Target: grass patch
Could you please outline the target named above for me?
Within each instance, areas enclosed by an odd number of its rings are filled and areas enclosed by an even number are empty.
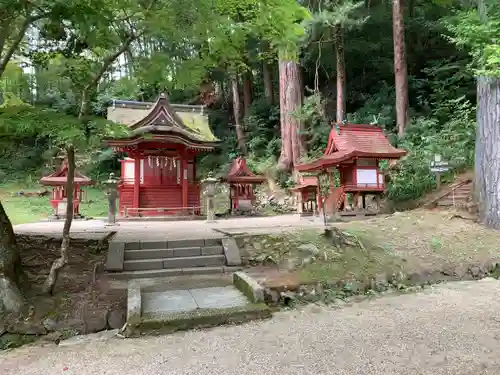
[[[454,217],[453,212],[420,210],[415,210],[395,214],[390,216],[361,221],[337,224],[339,228],[357,233],[374,248],[380,247],[386,249],[390,255],[399,259],[404,265],[405,269],[416,271],[423,269],[441,269],[447,266],[468,263],[481,262],[491,258],[500,257],[500,232],[488,229],[472,221]]]
[[[0,185],[0,199],[9,217],[14,225],[18,224],[34,222],[48,218],[53,212],[50,203],[50,195],[45,197],[16,195],[19,191],[28,192],[36,192],[41,190],[42,186],[17,184],[9,184],[7,185]],[[107,208],[108,202],[103,189],[95,187],[86,188],[87,195],[84,194],[84,200],[80,206],[80,211],[84,216],[91,217],[102,217],[107,215]]]
[[[264,280],[272,280],[271,285],[280,277],[288,283],[292,275],[299,284],[356,280],[371,280],[382,274],[388,275],[401,273],[408,274],[441,271],[466,265],[481,264],[493,259],[500,259],[500,232],[487,229],[471,221],[453,217],[452,213],[416,210],[384,217],[334,224],[340,229],[353,238],[353,246],[336,247],[322,235],[322,231],[308,230],[276,235],[262,236],[251,245],[245,245],[245,249],[250,252],[249,261],[263,265],[273,265],[257,279]]]

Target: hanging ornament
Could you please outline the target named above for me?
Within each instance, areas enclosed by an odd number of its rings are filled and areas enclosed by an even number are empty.
[[[148,164],[150,168],[152,167],[152,163],[151,156],[148,156]]]
[[[170,161],[170,171],[174,170],[173,169],[173,167],[175,163],[175,159],[173,158],[171,158]]]
[[[160,161],[159,157],[156,157],[156,166],[159,167],[160,165]]]
[[[174,167],[177,167],[177,159],[175,158],[173,158],[173,161]]]

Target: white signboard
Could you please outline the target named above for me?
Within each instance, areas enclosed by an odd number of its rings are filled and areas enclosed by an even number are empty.
[[[436,167],[432,167],[430,168],[431,172],[436,173],[441,173],[449,171],[450,168],[447,166],[438,166]]]
[[[132,184],[134,183],[135,169],[135,165],[133,161],[131,162],[127,161],[125,162],[124,163],[124,173],[123,180],[125,184]]]
[[[377,185],[377,169],[357,169],[357,185]]]
[[[66,216],[67,206],[67,202],[65,201],[62,201],[58,202],[56,214],[58,216]]]

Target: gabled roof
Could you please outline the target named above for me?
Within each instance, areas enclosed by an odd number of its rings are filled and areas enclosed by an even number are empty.
[[[108,107],[108,120],[127,125],[131,132],[127,139],[136,139],[146,136],[159,139],[163,136],[168,137],[175,142],[184,143],[188,146],[193,145],[205,145],[210,147],[220,142],[213,134],[209,126],[207,114],[202,106],[180,105],[170,104],[166,94],[161,94],[155,102],[145,102],[118,100],[112,100],[112,106]],[[108,143],[115,143],[111,141]]]
[[[67,181],[68,169],[68,163],[67,159],[65,159],[58,170],[48,175],[41,178],[39,182],[43,185],[50,186],[55,186],[66,185]],[[95,183],[91,179],[83,174],[76,170],[75,169],[74,185],[92,185]]]
[[[323,157],[306,164],[297,165],[297,171],[310,171],[332,167],[336,166],[340,163],[349,161],[357,157],[388,159],[398,159],[406,155],[406,151],[392,146],[387,138],[383,133],[382,129],[373,125],[347,124],[333,126],[329,136],[328,143]]]
[[[232,183],[260,183],[264,182],[267,178],[260,176],[258,176],[251,172],[246,163],[246,161],[243,157],[239,156],[237,158],[233,159],[227,175],[223,180]]]
[[[306,188],[313,187],[317,188],[318,184],[317,177],[313,176],[304,176],[300,175],[299,178],[298,184],[291,189],[293,191],[298,191],[302,190]]]

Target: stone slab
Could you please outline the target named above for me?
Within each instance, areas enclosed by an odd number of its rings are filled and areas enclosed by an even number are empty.
[[[123,271],[124,265],[124,258],[125,244],[122,242],[111,242],[109,245],[107,255],[105,266],[105,270],[113,272],[118,272]]]
[[[126,271],[140,271],[153,270],[162,269],[163,267],[163,260],[161,259],[147,259],[143,260],[130,260],[124,261],[124,264],[123,269]]]
[[[141,316],[142,299],[140,286],[134,282],[130,282],[128,287],[127,296],[127,320],[134,319],[139,319]]]
[[[141,246],[140,242],[136,241],[124,241],[125,243],[125,250],[138,250],[142,247]]]
[[[143,249],[167,249],[167,241],[142,241],[141,239],[140,244],[140,248]]]
[[[215,245],[211,246],[206,246],[202,248],[201,249],[201,255],[220,255],[224,254],[224,251],[222,246],[220,245]]]
[[[163,262],[163,268],[182,268],[205,267],[215,267],[224,265],[224,256],[220,255],[215,255],[213,256],[206,256],[184,257],[177,257],[165,259]]]
[[[227,266],[240,266],[242,263],[240,252],[237,244],[234,238],[228,237],[222,239],[222,244],[226,261]]]
[[[220,246],[222,238],[205,238],[205,242],[204,245],[207,246]]]
[[[141,250],[126,250],[124,256],[126,260],[134,260],[155,259],[161,259],[168,258],[173,256],[173,249],[143,249]]]
[[[192,289],[190,291],[197,304],[198,308],[203,309],[230,308],[244,306],[249,303],[248,299],[239,291],[232,286],[226,286],[224,287],[212,287]]]
[[[218,267],[199,267],[183,268],[182,270],[182,274],[185,275],[192,275],[213,274],[220,274],[224,273],[224,267],[220,266]]]
[[[201,247],[181,247],[183,248],[179,248],[173,249],[173,257],[193,257],[200,256],[202,255],[201,251]]]
[[[201,238],[197,239],[183,239],[171,240],[167,241],[167,244],[168,248],[172,248],[174,249],[179,248],[196,247],[200,247],[205,246],[205,240],[204,238]]]
[[[264,290],[262,286],[258,282],[245,272],[240,272],[233,273],[233,282],[234,286],[246,296],[251,301],[255,303],[264,301]]]
[[[143,293],[142,298],[142,313],[167,313],[182,312],[196,310],[198,306],[190,291],[188,290],[173,290],[175,291],[155,292]]]

